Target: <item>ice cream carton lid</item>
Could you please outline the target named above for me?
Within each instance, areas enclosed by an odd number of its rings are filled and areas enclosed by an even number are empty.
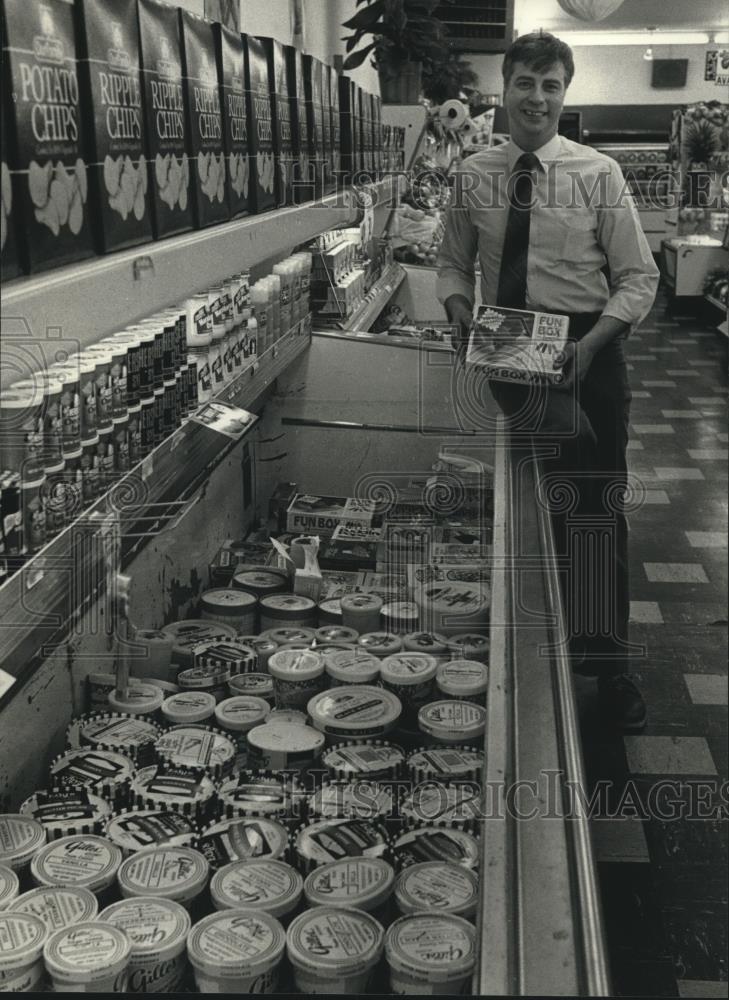
[[[361,647],[355,647],[351,650],[341,650],[324,653],[324,658],[327,674],[337,680],[342,680],[348,683],[370,684],[379,680],[381,660]]]
[[[170,696],[163,701],[162,708],[162,715],[172,724],[181,724],[205,721],[214,715],[216,704],[215,696],[204,691],[194,690],[188,690]]]
[[[244,592],[259,596],[272,596],[272,592],[277,592],[288,586],[288,574],[284,571],[269,567],[253,567],[248,569],[240,569],[233,575],[232,587]]]
[[[131,941],[124,932],[113,926],[98,919],[73,925],[54,933],[45,944],[43,952],[46,966],[52,977],[66,983],[89,983],[114,977],[126,969],[131,951]]]
[[[381,674],[383,681],[400,686],[422,684],[436,677],[438,662],[431,654],[414,652],[403,652],[385,657],[381,664]]]
[[[217,775],[221,775],[231,768],[237,753],[236,746],[227,735],[211,727],[198,724],[189,724],[171,728],[156,741],[155,748],[160,756],[175,765],[204,771]]]
[[[478,878],[474,871],[452,862],[432,861],[413,864],[404,869],[399,876],[395,888],[395,896],[401,912],[405,914],[426,910],[436,910],[469,916],[476,912],[478,900]]]
[[[109,692],[107,700],[112,711],[137,715],[151,714],[159,710],[164,700],[164,693],[155,685],[134,680],[130,685],[126,693],[120,695],[114,690]]]
[[[407,765],[413,779],[417,781],[431,780],[477,780],[483,767],[484,756],[483,752],[473,747],[447,746],[421,747],[407,757]]]
[[[273,628],[269,629],[262,633],[262,638],[270,642],[275,643],[276,647],[294,644],[309,647],[314,643],[316,636],[315,630],[307,627],[301,627],[289,626],[287,627]]]
[[[362,740],[357,742],[347,742],[334,745],[324,753],[321,761],[334,777],[351,779],[356,778],[397,778],[406,757],[403,750],[394,744],[377,740]]]
[[[384,657],[394,654],[403,649],[403,641],[401,637],[386,631],[375,631],[360,635],[357,643],[377,656]]]
[[[480,633],[462,633],[452,637],[448,641],[448,647],[453,657],[458,658],[472,659],[485,661],[488,657],[490,643],[487,635]]]
[[[324,747],[324,738],[322,734],[310,726],[299,725],[291,723],[274,723],[259,726],[250,731],[247,735],[249,745],[263,751],[281,751],[292,754],[310,751],[313,755],[317,753]]]
[[[436,680],[438,686],[443,693],[455,697],[460,696],[464,697],[480,695],[486,692],[488,688],[488,666],[481,661],[461,659],[439,664]]]
[[[182,767],[177,767],[164,762],[159,764],[140,769],[132,783],[132,799],[138,805],[150,808],[169,809],[189,815],[197,815],[201,808],[212,799],[215,793],[215,786],[209,777],[202,772]]]
[[[228,698],[219,703],[215,709],[215,716],[218,724],[226,730],[244,733],[265,721],[271,711],[269,704],[263,699],[258,697],[241,695]]]
[[[189,845],[195,842],[198,831],[193,819],[178,812],[173,812],[163,809],[144,809],[134,808],[120,811],[106,825],[105,834],[107,838],[127,852],[133,852],[157,844]]]
[[[14,870],[4,865],[0,865],[0,911],[7,909],[18,895],[19,889],[19,880]]]
[[[286,936],[282,926],[276,919],[265,912],[241,909],[226,909],[210,915],[194,925],[188,937],[188,955],[191,963],[196,970],[217,977],[246,977],[260,975],[273,968],[279,963],[284,951]]]
[[[315,633],[317,642],[351,643],[355,644],[359,637],[359,632],[355,629],[339,625],[329,625],[318,628]]]
[[[216,909],[252,908],[264,911],[277,918],[287,915],[298,905],[303,891],[303,878],[292,866],[283,861],[275,859],[252,859],[252,860],[232,862],[217,871],[211,880],[210,891]]]
[[[48,929],[46,923],[34,914],[10,911],[0,914],[0,941],[4,944],[0,950],[0,973],[31,965],[39,959],[48,936]]]
[[[13,911],[34,914],[42,919],[51,933],[73,924],[95,919],[98,913],[98,901],[92,892],[87,888],[75,886],[42,886],[24,893],[15,900],[12,907]]]
[[[380,822],[346,818],[329,818],[302,825],[297,832],[295,840],[295,848],[298,859],[308,873],[312,867],[332,861],[352,857],[364,856],[369,857],[382,857],[387,851],[387,833],[385,825]]]
[[[194,900],[206,886],[209,874],[209,865],[205,857],[198,851],[190,847],[162,845],[144,849],[136,852],[122,862],[116,877],[123,897],[148,896],[162,898],[171,898],[180,902]]]
[[[350,610],[359,610],[363,611],[380,610],[382,606],[382,600],[378,595],[371,593],[344,594],[340,600],[343,609]]]
[[[218,788],[218,800],[222,813],[231,816],[241,815],[260,816],[284,816],[292,811],[294,802],[301,796],[297,780],[292,774],[273,771],[244,770],[223,781]]]
[[[450,824],[475,827],[482,816],[482,801],[481,786],[477,782],[449,783],[426,781],[417,785],[413,791],[404,795],[400,806],[402,818],[417,822],[424,825],[436,822],[446,822]]]
[[[129,753],[133,753],[155,741],[162,731],[161,727],[146,719],[118,713],[95,713],[70,723],[68,734],[68,742],[73,748],[75,732],[78,734],[79,745],[90,745],[102,749],[111,749]]]
[[[260,603],[261,613],[273,617],[287,618],[293,615],[313,614],[316,608],[315,602],[309,598],[292,594],[273,594],[261,598]]]
[[[106,800],[84,788],[68,789],[61,788],[35,792],[20,805],[20,812],[33,818],[45,826],[50,836],[92,833],[100,832],[103,824],[112,812],[111,806]]]
[[[128,936],[132,945],[132,956],[155,955],[161,961],[172,960],[184,952],[191,925],[190,913],[179,903],[169,899],[147,896],[123,899],[105,908],[99,916],[99,920],[112,924]]]
[[[428,653],[432,655],[439,655],[448,653],[447,639],[439,633],[431,632],[421,631],[407,634],[403,638],[403,645],[406,650]]]
[[[135,772],[134,764],[130,758],[118,752],[88,748],[69,750],[57,757],[52,764],[50,770],[50,777],[53,783],[68,787],[96,788],[101,790],[125,783],[131,780]]]
[[[307,710],[316,728],[329,735],[348,736],[377,736],[386,733],[395,725],[401,714],[402,708],[400,700],[392,693],[382,688],[368,685],[346,685],[317,694],[308,701]]]
[[[272,654],[268,662],[269,673],[274,677],[281,680],[306,680],[318,677],[324,672],[324,663],[321,657],[315,652],[306,650],[299,650],[283,648]]]
[[[385,939],[385,951],[391,970],[403,972],[429,983],[446,983],[450,980],[463,978],[472,971],[476,960],[475,929],[467,920],[457,916],[425,912],[401,918],[393,923],[388,930]]]
[[[379,922],[363,910],[326,906],[318,906],[304,912],[294,919],[287,931],[287,955],[295,967],[323,976],[335,974],[343,977],[365,971],[377,963],[383,950],[384,932]]]
[[[385,786],[366,779],[324,781],[321,787],[307,800],[308,815],[313,818],[350,817],[372,819],[381,818],[390,819],[395,817],[396,809],[396,799],[391,790]]]
[[[41,823],[25,815],[19,814],[0,814],[0,862],[14,869],[20,869],[26,865],[46,842],[47,832]]]
[[[424,705],[418,712],[418,725],[422,732],[437,739],[447,742],[478,739],[484,735],[486,726],[487,712],[483,706],[469,702],[454,700],[441,700]]]
[[[252,672],[243,674],[231,676],[228,682],[229,689],[247,695],[264,695],[273,693],[273,678],[267,673]]]
[[[254,611],[258,602],[255,596],[243,590],[228,588],[218,588],[206,591],[201,596],[202,607],[207,608],[217,614],[224,614],[237,615],[245,611]]]
[[[308,875],[304,884],[304,890],[307,901],[312,907],[325,905],[353,907],[373,911],[386,902],[393,890],[395,879],[395,872],[391,865],[382,858],[356,857],[330,862],[319,866]]]
[[[480,860],[479,842],[473,834],[442,822],[427,825],[408,824],[401,833],[391,839],[389,846],[389,856],[398,870],[419,862],[437,860],[447,860],[471,869],[479,868]]]
[[[288,725],[307,725],[309,720],[306,713],[296,709],[280,708],[273,708],[270,712],[265,721],[269,725],[277,725],[281,724]]]
[[[104,837],[93,835],[70,835],[56,840],[42,848],[31,863],[31,873],[34,880],[40,886],[68,886],[88,888],[92,891],[98,891],[113,883],[122,857],[120,849]]]
[[[289,846],[289,835],[285,827],[275,820],[262,817],[235,817],[216,821],[208,825],[203,832],[197,846],[201,853],[205,856],[212,868],[217,869],[231,862],[265,858],[277,859],[282,858],[287,854]]]

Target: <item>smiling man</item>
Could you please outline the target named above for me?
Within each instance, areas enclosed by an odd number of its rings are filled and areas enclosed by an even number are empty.
[[[551,508],[558,553],[570,568],[561,577],[573,665],[598,676],[598,692],[604,716],[622,730],[638,731],[646,724],[646,705],[628,673],[629,589],[627,527],[623,505],[630,398],[621,340],[647,315],[655,296],[659,275],[617,162],[592,149],[558,136],[559,119],[575,68],[570,47],[549,33],[539,32],[517,38],[503,60],[504,104],[509,120],[510,142],[466,159],[458,177],[439,259],[438,293],[451,322],[459,324],[458,350],[462,362],[474,305],[476,257],[480,262],[482,302],[491,305],[569,315],[570,341],[562,359],[565,377],[560,387],[529,387],[491,381],[490,388],[513,433],[528,435],[551,448],[555,456],[542,462],[544,496],[565,496],[563,486],[574,500],[570,512]]]

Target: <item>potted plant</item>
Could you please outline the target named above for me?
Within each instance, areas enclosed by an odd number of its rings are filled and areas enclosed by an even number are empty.
[[[353,33],[345,38],[347,55],[343,65],[346,71],[360,66],[369,55],[372,65],[378,70],[383,103],[417,104],[420,96],[423,63],[447,58],[448,50],[443,23],[432,16],[440,0],[357,0],[358,12],[342,25]],[[369,36],[372,40],[358,48],[361,42]]]

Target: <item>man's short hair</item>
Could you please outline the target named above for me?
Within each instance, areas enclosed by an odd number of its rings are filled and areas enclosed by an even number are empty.
[[[574,59],[571,47],[549,32],[537,31],[517,37],[505,54],[502,66],[502,73],[505,85],[509,83],[515,63],[520,62],[536,71],[542,71],[559,61],[565,69],[565,86],[569,85],[574,75]]]

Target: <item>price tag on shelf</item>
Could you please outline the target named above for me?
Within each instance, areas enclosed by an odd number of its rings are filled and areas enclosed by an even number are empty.
[[[37,567],[30,567],[24,574],[25,588],[27,592],[32,589],[44,578],[44,570]]]
[[[191,419],[192,422],[203,425],[209,429],[236,441],[257,422],[258,417],[254,414],[227,403],[216,401],[212,401],[199,409]]]

